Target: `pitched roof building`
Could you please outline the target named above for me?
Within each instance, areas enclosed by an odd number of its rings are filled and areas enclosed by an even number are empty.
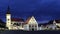
[[[29,24],[38,24],[35,18],[34,17],[34,16],[30,17],[26,20],[26,22],[24,23]]]

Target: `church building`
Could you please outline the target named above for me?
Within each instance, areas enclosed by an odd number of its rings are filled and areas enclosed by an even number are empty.
[[[8,5],[8,9],[6,14],[6,27],[10,30],[38,30],[38,24],[35,18],[33,17],[35,16],[29,17],[25,22],[24,19],[20,18],[12,18],[11,15],[10,11],[9,8],[10,9]]]

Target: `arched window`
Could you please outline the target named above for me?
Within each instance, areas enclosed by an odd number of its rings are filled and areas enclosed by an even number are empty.
[[[29,26],[30,27],[31,27],[30,23]]]
[[[37,27],[37,25],[34,26]]]

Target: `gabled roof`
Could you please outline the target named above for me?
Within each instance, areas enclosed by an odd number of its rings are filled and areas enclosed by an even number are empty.
[[[24,19],[20,18],[11,18],[11,22],[12,21],[24,22]]]
[[[53,24],[54,21],[57,23],[60,23],[60,20],[50,20],[52,21],[50,21],[47,23]]]
[[[47,23],[42,24],[38,24],[38,26],[45,25],[43,26],[55,23],[60,23],[60,20],[51,20]]]
[[[24,23],[28,24],[31,18],[34,18],[34,16],[30,17],[26,20],[26,22]]]
[[[30,16],[26,21],[25,23],[28,24],[28,23],[31,18]]]

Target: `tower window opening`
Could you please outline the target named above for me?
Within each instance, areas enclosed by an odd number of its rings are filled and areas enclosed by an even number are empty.
[[[9,22],[9,19],[8,20]]]

